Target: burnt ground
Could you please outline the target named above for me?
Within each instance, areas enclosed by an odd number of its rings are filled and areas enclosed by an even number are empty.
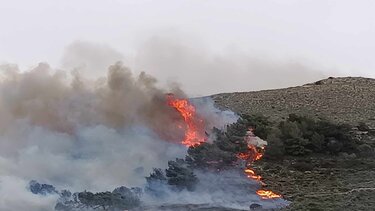
[[[375,210],[375,158],[364,158],[353,154],[336,156],[330,155],[318,155],[306,157],[288,157],[283,160],[262,160],[255,163],[255,167],[270,189],[283,194],[284,198],[293,203],[285,210]],[[317,117],[322,117],[335,122],[355,125],[362,121],[375,129],[375,79],[346,77],[348,78],[330,78],[313,83],[291,88],[251,92],[217,94],[212,97],[217,106],[223,109],[230,109],[238,113],[253,114],[261,114],[269,117],[272,121],[277,122],[286,118],[290,113],[294,113]],[[375,147],[375,137],[364,140],[370,146]]]

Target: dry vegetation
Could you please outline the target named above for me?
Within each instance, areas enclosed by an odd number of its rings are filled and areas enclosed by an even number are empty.
[[[282,89],[248,92],[229,93],[219,94],[212,96],[218,106],[222,108],[228,108],[237,112],[250,114],[259,113],[268,116],[277,121],[287,117],[291,113],[297,113],[307,115],[322,117],[326,117],[334,121],[355,124],[359,122],[365,122],[375,127],[375,79],[355,77],[347,77],[345,78],[330,78],[301,86]]]
[[[286,156],[282,159],[274,160],[268,159],[257,162],[256,167],[270,188],[283,194],[285,198],[293,202],[288,210],[373,210],[375,206],[375,164],[373,157],[361,156],[361,147],[357,153],[342,153],[334,155],[330,153],[311,154],[299,156]],[[228,108],[242,114],[261,114],[266,116],[276,123],[287,120],[289,114],[294,113],[309,116],[313,118],[323,118],[338,123],[345,123],[356,127],[354,136],[358,142],[374,148],[375,144],[374,132],[375,122],[375,79],[346,77],[348,78],[330,78],[313,83],[291,88],[251,92],[216,94],[212,97],[220,108]]]

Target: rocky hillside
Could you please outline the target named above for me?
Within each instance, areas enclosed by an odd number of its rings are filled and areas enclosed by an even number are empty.
[[[259,113],[270,117],[276,121],[286,117],[291,113],[297,113],[327,118],[334,121],[355,124],[359,122],[365,122],[371,126],[375,126],[375,79],[356,77],[333,78],[329,78],[312,83],[300,86],[282,89],[269,90],[249,92],[225,93],[212,96],[217,105],[222,108],[228,108],[237,112],[244,113]]]

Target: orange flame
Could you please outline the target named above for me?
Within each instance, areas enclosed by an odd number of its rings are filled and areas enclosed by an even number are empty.
[[[239,159],[246,160],[252,162],[258,160],[260,160],[263,156],[263,152],[265,148],[264,146],[260,147],[261,151],[257,149],[257,147],[249,144],[248,147],[248,151],[246,152],[237,154],[237,156]]]
[[[260,196],[261,196],[262,199],[267,199],[278,198],[282,197],[282,196],[271,191],[267,190],[258,190],[256,193]]]
[[[189,147],[189,146],[198,145],[204,142],[205,142],[206,138],[204,134],[203,120],[199,119],[196,113],[195,107],[188,102],[188,100],[184,99],[176,99],[173,94],[168,94],[167,97],[167,101],[168,105],[176,109],[182,117],[186,125],[185,134],[184,140],[181,143]],[[183,127],[179,126],[177,127],[181,128]]]
[[[239,153],[237,156],[238,158],[246,161],[248,163],[246,164],[247,168],[244,171],[248,178],[250,178],[260,182],[263,186],[266,184],[261,181],[262,177],[261,176],[256,174],[256,172],[252,169],[250,167],[253,162],[262,158],[264,153],[265,148],[264,146],[260,147],[256,147],[255,145],[249,144],[248,145],[248,151],[244,153]],[[262,189],[255,192],[263,199],[268,199],[281,198],[282,196],[273,192],[269,190],[262,190]]]

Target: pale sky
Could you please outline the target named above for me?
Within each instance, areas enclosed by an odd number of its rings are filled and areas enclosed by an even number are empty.
[[[124,0],[0,0],[0,63],[16,63],[23,71],[34,66],[39,62],[46,62],[55,68],[73,68],[85,64],[88,75],[105,74],[104,67],[116,60],[121,59],[136,72],[145,71],[155,76],[162,82],[178,82],[191,95],[202,95],[220,92],[241,91],[283,87],[297,85],[327,76],[356,76],[375,77],[375,1],[371,0],[208,0],[136,0],[132,1]]]

